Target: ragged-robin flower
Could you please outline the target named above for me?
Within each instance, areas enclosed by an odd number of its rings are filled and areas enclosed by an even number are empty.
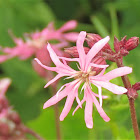
[[[65,56],[66,54],[63,50],[62,52],[62,48],[67,47],[68,47],[69,43],[70,42],[74,42],[77,40],[78,34],[79,33],[73,32],[67,32],[69,31],[76,28],[77,24],[78,23],[74,20],[69,20],[71,21],[66,22],[63,26],[58,29],[55,29],[53,23],[51,22],[46,28],[41,31],[36,32],[29,34],[26,33],[24,36],[24,40],[21,38],[16,38],[13,34],[12,36],[13,40],[16,45],[16,46],[12,48],[8,47],[2,48],[1,46],[0,50],[3,54],[0,55],[0,63],[4,62],[5,61],[14,57],[18,57],[19,59],[24,60],[29,58],[34,55],[44,64],[46,65],[50,65],[51,64],[51,60],[47,51],[43,51],[46,50],[45,46],[47,45],[48,41],[54,41],[57,43],[51,43],[52,46],[56,53],[61,56]],[[46,71],[35,62],[33,62],[33,66],[35,70],[36,71],[37,71],[40,76],[49,77],[50,75],[51,74],[47,74]]]
[[[63,110],[60,116],[60,119],[62,122],[69,112],[71,108],[75,98],[78,104],[76,108],[73,113],[74,114],[76,110],[80,107],[82,108],[82,104],[86,101],[85,112],[85,119],[86,125],[88,128],[92,128],[93,126],[92,112],[93,108],[93,103],[94,103],[100,115],[105,121],[109,121],[110,119],[106,114],[103,109],[102,106],[102,98],[106,98],[106,96],[102,96],[102,92],[101,87],[105,88],[112,92],[116,94],[122,94],[128,91],[127,90],[127,89],[109,82],[111,79],[128,74],[132,72],[132,68],[128,67],[123,67],[115,69],[105,74],[104,75],[105,69],[109,66],[107,65],[101,65],[93,63],[92,59],[95,59],[96,54],[104,47],[109,40],[109,36],[105,37],[105,38],[100,40],[96,43],[91,48],[87,54],[85,52],[83,46],[84,40],[85,42],[86,32],[82,31],[79,35],[76,44],[79,56],[78,58],[71,58],[61,57],[57,56],[53,49],[51,47],[49,43],[47,47],[47,48],[49,52],[50,56],[56,67],[49,67],[45,65],[43,65],[36,57],[35,59],[42,67],[50,71],[54,71],[58,73],[55,77],[46,84],[45,87],[47,87],[57,80],[58,79],[64,76],[68,78],[72,78],[75,79],[71,82],[64,84],[58,91],[55,96],[51,97],[44,105],[44,109],[51,106],[55,104],[65,97],[67,96],[67,99]],[[66,61],[75,61],[79,63],[78,67],[78,71],[73,69],[67,65]],[[84,90],[84,96],[81,102],[79,98],[78,97],[78,92],[79,86],[83,83],[84,83],[81,90]],[[92,88],[92,84],[98,87],[98,94],[94,93]],[[102,71],[98,74],[94,68],[102,68]],[[99,97],[99,103],[96,98],[97,97]]]

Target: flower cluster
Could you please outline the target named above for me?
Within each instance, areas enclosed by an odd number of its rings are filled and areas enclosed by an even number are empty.
[[[53,49],[50,44],[46,45],[49,52],[51,58],[56,67],[49,67],[41,63],[41,61],[36,58],[35,60],[45,69],[49,70],[50,71],[54,71],[58,73],[55,77],[46,84],[45,87],[47,87],[57,80],[58,79],[65,76],[69,79],[70,78],[71,78],[75,79],[71,82],[64,84],[59,90],[56,94],[56,95],[51,98],[45,103],[43,108],[46,108],[55,104],[65,97],[67,96],[67,99],[63,110],[60,116],[60,119],[62,122],[69,112],[71,108],[75,98],[78,104],[76,108],[73,113],[74,114],[76,110],[80,107],[82,108],[82,104],[86,101],[85,112],[85,119],[86,125],[88,128],[92,128],[93,126],[92,112],[93,108],[93,103],[94,103],[100,115],[105,121],[109,121],[110,119],[106,114],[103,109],[102,106],[102,99],[107,98],[107,97],[102,95],[102,87],[107,89],[112,92],[116,94],[122,94],[127,92],[127,89],[109,82],[111,79],[128,74],[132,72],[132,68],[128,67],[123,67],[115,69],[105,74],[104,73],[106,69],[109,65],[103,64],[102,61],[96,61],[101,59],[97,58],[97,54],[104,48],[110,39],[108,35],[106,38],[101,39],[92,46],[91,49],[86,52],[83,46],[85,40],[86,34],[86,32],[82,31],[79,35],[76,44],[76,49],[78,54],[78,58],[69,58],[58,56]],[[68,66],[66,61],[73,61],[78,62],[78,66],[77,64],[79,71],[75,70]],[[82,101],[78,98],[78,92],[79,86],[83,83],[84,83],[82,87],[81,91],[84,90],[84,95]],[[95,89],[92,89],[92,85],[95,85],[98,89],[98,94],[93,91]],[[96,99],[99,98],[99,101]]]

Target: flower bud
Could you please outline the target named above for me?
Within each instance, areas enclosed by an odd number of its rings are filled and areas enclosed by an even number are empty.
[[[139,44],[139,37],[130,37],[132,38],[128,39],[124,46],[124,47],[126,50],[130,51],[136,48]]]
[[[87,35],[86,39],[85,39],[87,43],[90,48],[94,46],[93,45],[97,42],[103,38],[97,34],[87,33]],[[106,52],[107,50],[111,50],[110,45],[108,43],[103,47],[102,51]]]
[[[79,57],[78,50],[77,52],[77,47],[75,45],[74,47],[66,48],[65,47],[65,52],[66,52],[73,56],[74,57]],[[85,53],[87,54],[90,49],[86,47],[84,47]]]

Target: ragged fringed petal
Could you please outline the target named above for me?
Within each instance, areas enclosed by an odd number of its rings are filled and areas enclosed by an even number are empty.
[[[79,56],[79,62],[82,70],[86,70],[85,69],[86,55],[85,54],[84,47],[83,46],[86,35],[86,32],[82,31],[82,33],[81,31],[78,37],[78,39],[76,43],[77,49]]]
[[[63,36],[66,40],[74,42],[76,41],[78,37],[78,33],[74,32],[69,32],[71,33],[67,33],[63,34]]]
[[[38,64],[44,68],[51,71],[57,71],[57,68],[55,67],[49,67],[45,65],[44,65],[36,58],[33,60],[37,61]]]
[[[119,67],[121,68],[117,68],[107,73],[100,78],[100,80],[110,81],[110,80],[120,76],[123,76],[131,73],[132,72],[132,68],[128,67]]]
[[[65,117],[66,117],[69,112],[71,108],[75,98],[78,92],[78,88],[75,88],[75,85],[70,86],[72,85],[69,86],[69,91],[67,92],[69,92],[66,100],[65,105],[62,112],[60,116],[60,121],[63,121]]]
[[[110,119],[104,111],[98,102],[98,101],[94,95],[92,95],[92,99],[100,115],[106,122],[110,121]]]
[[[55,95],[52,97],[47,101],[45,103],[43,107],[43,109],[44,109],[53,105],[54,105],[68,95],[69,91],[68,93],[69,89],[70,88],[65,87],[65,89],[60,92],[60,93]]]
[[[62,77],[66,75],[60,74],[57,75],[44,86],[44,88],[46,88],[57,80]]]
[[[47,48],[49,52],[51,58],[53,62],[56,66],[62,66],[63,65],[61,61],[60,61],[58,57],[51,47],[49,43],[48,42]]]
[[[104,47],[109,40],[110,39],[109,36],[106,37],[100,40],[96,43],[94,45],[87,54],[86,57],[86,61],[87,59],[86,64],[86,70],[88,68],[89,64],[90,64],[93,57]]]
[[[80,106],[79,103],[73,112],[72,115],[74,115],[77,110],[78,110]],[[85,101],[85,100],[84,98],[81,102],[81,107],[82,105]]]
[[[87,96],[86,95],[86,100],[85,113],[85,118],[86,126],[91,129],[92,127],[93,129],[93,121],[92,114],[93,106],[93,102],[90,94],[87,89],[86,91],[85,89],[85,93]]]
[[[122,94],[127,92],[127,89],[123,87],[119,86],[116,85],[109,82],[103,81],[91,80],[93,84],[94,84],[107,89],[112,92],[116,94]]]
[[[75,29],[77,25],[77,22],[75,20],[71,20],[67,22],[58,30],[60,32],[64,32],[70,30]]]

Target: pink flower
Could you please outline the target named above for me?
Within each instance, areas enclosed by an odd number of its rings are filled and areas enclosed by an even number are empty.
[[[66,47],[69,45],[69,41],[75,42],[77,40],[78,34],[79,33],[74,32],[64,33],[70,30],[75,29],[77,25],[77,23],[75,20],[71,20],[71,21],[66,22],[62,27],[56,30],[52,22],[44,29],[42,31],[33,33],[31,34],[25,34],[25,42],[23,39],[19,38],[17,38],[12,35],[14,41],[16,45],[14,48],[10,48],[8,47],[4,48],[0,48],[3,53],[3,55],[0,55],[0,63],[4,62],[5,61],[14,57],[18,57],[19,59],[24,60],[29,58],[33,55],[35,55],[42,63],[46,65],[50,65],[51,61],[51,60],[47,51],[43,51],[46,50],[46,46],[48,41],[57,40],[57,43],[51,43],[52,47],[59,56],[66,56],[66,54],[63,50],[62,52],[62,48]],[[35,62],[33,62],[33,66],[35,70],[36,71],[37,71],[40,76],[48,77],[50,75],[46,73],[47,72]],[[47,61],[44,61],[45,60]]]
[[[56,95],[49,99],[44,105],[44,109],[50,106],[55,104],[65,97],[67,96],[67,99],[63,110],[60,116],[60,119],[62,122],[69,112],[72,106],[75,97],[78,104],[78,105],[74,111],[73,114],[74,114],[76,110],[80,107],[82,108],[82,104],[86,101],[85,112],[85,119],[86,125],[88,128],[92,128],[93,126],[92,112],[93,104],[94,103],[100,115],[105,121],[109,121],[110,119],[106,114],[102,108],[102,98],[107,98],[106,96],[102,96],[101,86],[116,94],[122,94],[128,91],[127,90],[127,89],[123,87],[118,86],[109,82],[111,79],[128,74],[132,72],[132,68],[127,67],[123,67],[115,69],[105,74],[104,75],[105,69],[109,66],[107,65],[100,65],[93,63],[92,59],[95,59],[96,54],[104,47],[109,40],[109,39],[108,35],[106,38],[102,39],[96,43],[94,45],[89,51],[86,55],[83,46],[84,41],[86,36],[86,32],[83,31],[79,34],[77,42],[77,48],[79,56],[79,58],[74,58],[58,57],[51,47],[49,43],[47,47],[47,48],[49,52],[50,56],[56,67],[49,67],[44,65],[36,58],[35,60],[44,68],[48,70],[57,72],[58,74],[44,86],[47,87],[57,80],[58,79],[64,76],[67,76],[67,78],[74,78],[74,80],[73,81],[62,86],[56,94]],[[77,71],[73,69],[67,65],[66,61],[75,61],[79,63],[78,67],[79,71]],[[81,91],[84,90],[84,96],[81,102],[78,97],[78,89],[82,82],[84,84],[81,90]],[[92,88],[92,84],[93,84],[98,87],[98,92],[99,94],[94,93],[91,89]],[[102,70],[99,74],[94,71],[93,67],[98,68],[102,68]],[[100,105],[96,98],[97,97],[99,97]]]

